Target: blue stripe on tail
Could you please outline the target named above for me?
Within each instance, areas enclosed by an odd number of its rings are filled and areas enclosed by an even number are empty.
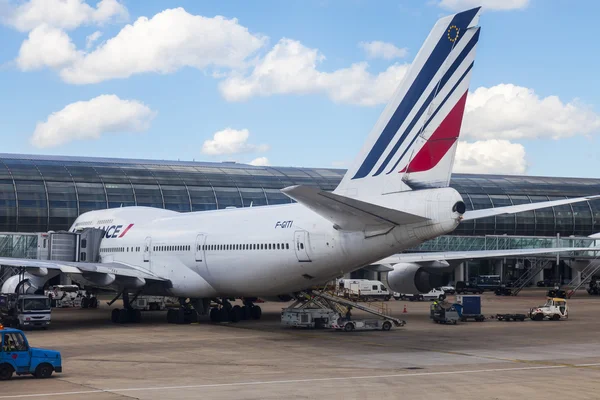
[[[392,116],[374,145],[352,179],[363,178],[369,174],[415,105],[443,63],[454,46],[462,38],[461,34],[455,42],[448,40],[447,31],[453,25],[459,28],[460,32],[464,32],[479,11],[479,7],[460,13],[456,14],[438,41],[431,54]]]

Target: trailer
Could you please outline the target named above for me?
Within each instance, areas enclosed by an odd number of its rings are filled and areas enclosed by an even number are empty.
[[[305,328],[314,328],[319,329],[331,327],[334,322],[341,318],[340,313],[328,308],[305,308],[299,309],[295,308],[293,309],[283,309],[281,316],[281,323],[285,326]]]
[[[471,319],[475,320],[477,322],[483,322],[485,318],[481,311],[481,297],[476,295],[459,295],[456,299],[457,304],[456,307],[462,322],[465,322]]]
[[[376,330],[389,331],[392,327],[392,322],[388,320],[378,319],[358,319],[356,320],[343,318],[339,318],[336,322],[332,323],[330,327],[336,330],[341,330],[345,332],[359,331],[368,330]]]

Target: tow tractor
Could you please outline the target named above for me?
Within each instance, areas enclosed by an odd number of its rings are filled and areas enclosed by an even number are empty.
[[[529,315],[530,319],[536,321],[541,321],[545,319],[557,321],[561,319],[568,319],[568,307],[566,299],[562,298],[548,298],[545,304],[541,306],[535,308],[531,308]]]
[[[37,378],[49,378],[55,372],[59,373],[62,372],[62,361],[60,352],[51,350],[30,347],[25,335],[23,331],[11,328],[4,328],[0,323],[0,380],[10,380],[15,372],[18,375],[25,375],[29,374],[33,375]]]

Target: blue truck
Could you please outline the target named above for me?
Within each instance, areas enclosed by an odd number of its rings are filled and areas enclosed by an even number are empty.
[[[13,374],[22,375],[32,374],[37,378],[48,378],[55,372],[59,373],[62,372],[62,361],[60,352],[51,350],[30,347],[25,335],[23,331],[12,328],[5,328],[0,324],[0,380],[8,380],[12,378]]]

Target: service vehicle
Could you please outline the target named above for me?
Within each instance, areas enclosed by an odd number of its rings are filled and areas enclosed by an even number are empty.
[[[167,309],[168,305],[177,303],[174,300],[164,296],[157,296],[143,295],[137,297],[131,304],[133,308],[143,311],[161,311]]]
[[[474,293],[481,294],[484,292],[484,288],[481,287],[474,283],[470,282],[458,281],[456,284],[455,289],[457,294],[468,293]]]
[[[422,301],[426,300],[430,301],[437,300],[444,300],[446,297],[446,293],[439,288],[433,288],[430,292],[421,294],[403,294],[403,297],[412,301]]]
[[[51,319],[51,303],[49,297],[42,295],[31,295],[11,293],[0,294],[0,323],[6,326],[17,327],[21,329],[26,328],[46,328],[50,325]]]
[[[390,320],[380,319],[356,319],[358,320],[343,318],[341,318],[331,324],[331,328],[338,330],[342,330],[348,332],[363,330],[378,330],[389,331],[394,324]]]
[[[591,279],[588,286],[587,291],[589,295],[600,295],[600,279]]]
[[[82,307],[82,300],[84,297],[83,291],[80,290],[79,286],[75,285],[53,285],[49,289],[44,291],[45,295],[50,298],[52,308],[53,307],[59,308],[74,307]]]
[[[282,325],[286,326],[308,328],[327,328],[340,319],[341,315],[337,312],[331,309],[325,308],[288,308],[282,310],[281,319]]]
[[[567,300],[563,298],[548,298],[545,304],[541,306],[535,308],[531,308],[529,314],[530,319],[537,321],[541,321],[545,319],[557,321],[561,319],[568,319],[568,309]]]
[[[442,286],[440,289],[446,293],[451,295],[455,294],[456,290],[454,286],[449,284],[449,285]]]
[[[5,328],[0,324],[0,380],[8,380],[12,378],[13,374],[22,375],[30,374],[38,378],[48,378],[55,372],[59,373],[62,372],[62,361],[60,352],[51,350],[30,347],[26,337],[23,331],[12,328]]]
[[[355,279],[339,279],[337,282],[338,294],[346,298],[351,298],[364,301],[375,300],[383,300],[387,301],[391,299],[392,295],[386,286],[381,282],[377,280]]]

